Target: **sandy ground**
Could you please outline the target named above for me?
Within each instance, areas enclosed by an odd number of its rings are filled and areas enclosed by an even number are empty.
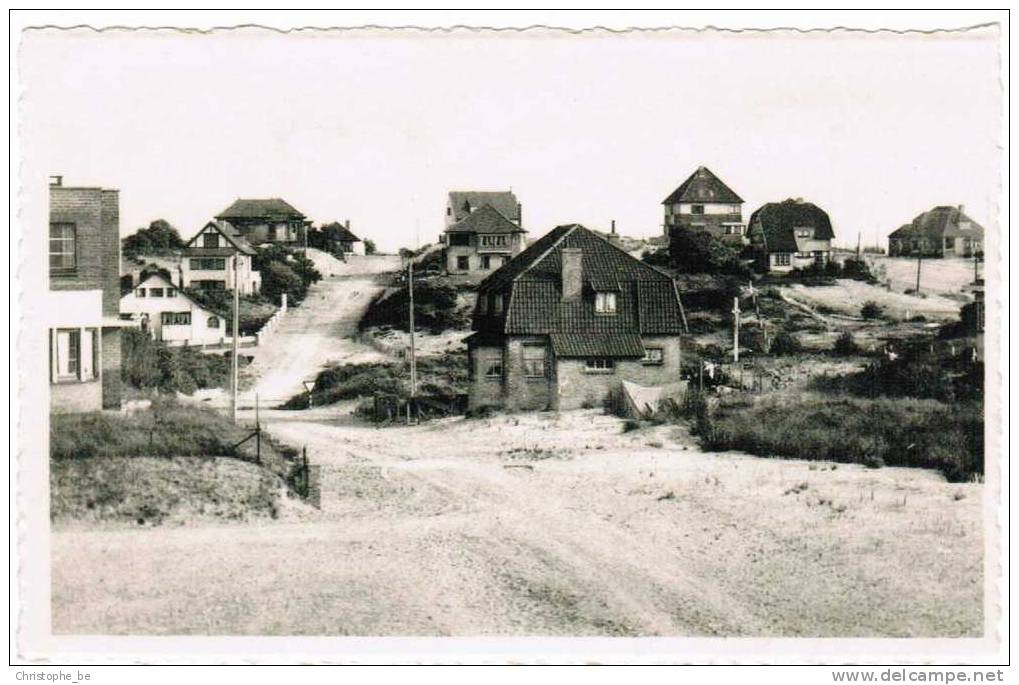
[[[972,284],[974,277],[973,259],[955,258],[943,259],[923,259],[920,271],[920,285],[922,291],[941,293],[959,292],[963,287]],[[890,282],[893,290],[902,291],[916,288],[917,259],[913,258],[874,256],[866,257],[872,264],[879,277]],[[983,263],[978,266],[978,273],[983,277]]]
[[[981,484],[949,484],[932,471],[885,469],[701,453],[679,427],[656,427],[623,433],[621,421],[592,410],[556,414],[540,413],[480,420],[454,418],[417,426],[379,429],[357,423],[334,407],[300,412],[266,412],[267,430],[294,445],[307,445],[312,461],[322,466],[322,509],[293,508],[276,522],[152,529],[56,530],[53,536],[53,628],[58,633],[168,634],[547,635],[959,636],[982,632]]]
[[[862,305],[868,301],[874,301],[882,307],[886,317],[901,320],[920,315],[932,320],[954,320],[958,318],[961,306],[973,298],[960,295],[949,297],[944,294],[929,294],[924,297],[909,295],[859,281],[839,280],[836,285],[810,287],[797,284],[787,288],[783,291],[793,299],[813,307],[822,307],[830,312],[859,317]]]
[[[331,362],[366,362],[382,360],[383,356],[372,348],[349,337],[356,334],[359,320],[373,298],[383,288],[368,277],[327,277],[312,286],[305,300],[284,316],[279,327],[259,346],[250,350],[254,361],[243,370],[242,387],[245,391],[241,404],[251,404],[256,394],[265,406],[275,406],[304,390],[303,381],[314,379],[318,371]]]

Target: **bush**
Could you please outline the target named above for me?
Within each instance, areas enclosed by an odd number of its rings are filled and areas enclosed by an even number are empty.
[[[434,280],[414,278],[414,313],[416,326],[437,333],[450,329],[463,328],[469,324],[469,314],[459,309],[457,299],[457,288]],[[372,302],[358,325],[361,330],[375,326],[386,326],[405,331],[409,330],[408,312],[409,308],[409,291],[405,282],[396,291],[381,297]]]
[[[866,301],[861,308],[861,316],[865,319],[871,320],[881,317],[883,313],[883,309],[880,305],[873,301]]]
[[[787,331],[781,331],[775,335],[771,343],[769,352],[773,355],[780,356],[796,354],[802,352],[803,348],[802,345],[797,338]]]
[[[756,325],[747,324],[740,327],[739,335],[739,342],[741,347],[760,353],[768,353],[770,345],[764,331],[761,327]]]
[[[206,354],[189,347],[172,348],[137,329],[124,329],[122,333],[121,373],[123,382],[138,389],[153,389],[166,393],[180,392],[191,395],[195,390],[228,386],[231,372],[231,359],[229,354]],[[241,357],[241,366],[248,360]]]
[[[185,244],[176,228],[163,219],[156,219],[146,228],[138,229],[134,234],[122,239],[122,253],[126,258],[142,254],[158,254],[183,248]]]
[[[668,248],[659,248],[657,249],[648,249],[643,252],[640,258],[643,262],[653,266],[662,267],[670,267],[671,261]]]
[[[300,253],[292,253],[282,246],[276,244],[260,248],[253,258],[253,268],[261,272],[262,286],[262,295],[278,305],[282,303],[282,295],[286,293],[289,305],[297,305],[303,300],[310,286],[321,279],[321,273],[316,270],[313,262]]]
[[[862,259],[852,258],[847,258],[844,262],[840,270],[840,277],[843,278],[862,281],[873,284],[879,281],[873,274],[867,261]]]
[[[730,274],[744,276],[749,274],[749,270],[743,265],[739,258],[739,253],[705,230],[693,229],[673,228],[670,232],[669,257],[673,267],[683,273],[699,273]]]
[[[722,402],[702,428],[696,431],[706,449],[745,451],[756,455],[854,463],[875,467],[886,465],[939,469],[950,482],[966,481],[983,472],[983,411],[980,403],[959,403],[950,405],[930,400],[821,398],[807,396],[794,401],[766,401],[748,405],[745,401]]]
[[[843,356],[853,356],[860,353],[860,349],[851,333],[845,330],[836,340],[833,347],[833,351],[836,355]]]

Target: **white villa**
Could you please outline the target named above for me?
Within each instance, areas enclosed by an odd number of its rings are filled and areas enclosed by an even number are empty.
[[[180,268],[181,287],[203,290],[232,290],[238,286],[241,295],[258,294],[261,284],[260,273],[252,268],[252,256],[257,252],[233,225],[223,219],[207,223],[203,229],[190,240],[183,251]],[[236,269],[234,263],[236,257]]]
[[[172,345],[212,345],[224,343],[228,335],[226,322],[223,317],[204,308],[185,294],[168,279],[161,274],[151,274],[135,287],[132,292],[122,297],[120,304],[121,316],[130,320],[157,339]]]

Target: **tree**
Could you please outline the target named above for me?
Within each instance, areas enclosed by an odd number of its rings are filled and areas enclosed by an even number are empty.
[[[142,254],[155,254],[183,248],[185,243],[181,238],[177,229],[164,219],[158,219],[151,222],[147,228],[140,228],[133,234],[122,240],[122,251],[124,255],[131,256]]]
[[[669,254],[673,267],[683,273],[704,273],[745,275],[747,270],[740,261],[738,252],[724,243],[707,231],[698,229],[673,228],[670,234]]]
[[[282,304],[282,295],[286,293],[289,304],[295,304],[303,298],[307,290],[301,278],[290,266],[282,262],[270,262],[262,271],[262,294],[277,304]]]
[[[376,244],[372,240],[366,239],[362,242],[364,242],[365,254],[370,255],[376,254],[377,250]]]

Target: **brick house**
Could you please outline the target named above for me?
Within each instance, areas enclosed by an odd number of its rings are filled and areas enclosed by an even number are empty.
[[[302,213],[280,198],[268,199],[238,199],[214,218],[229,222],[252,245],[256,246],[266,242],[297,246],[304,246],[306,231],[311,223]]]
[[[664,200],[664,220],[663,227],[665,236],[669,236],[672,230],[704,230],[725,242],[735,246],[743,246],[745,229],[742,217],[743,200],[708,168],[701,166]]]
[[[983,252],[984,228],[965,215],[963,206],[938,206],[919,215],[909,224],[904,225],[889,235],[889,256],[899,256],[958,257],[970,257]]]
[[[492,206],[486,204],[473,211],[458,222],[448,227],[444,234],[444,264],[448,273],[481,273],[495,270],[524,250],[526,232],[518,225],[507,218]]]
[[[748,235],[758,268],[763,271],[781,272],[818,265],[822,266],[830,261],[832,252],[831,241],[835,237],[829,215],[814,204],[798,199],[789,199],[782,202],[765,204],[753,213],[749,221]]]
[[[591,230],[576,224],[556,227],[481,282],[473,318],[474,333],[467,338],[469,366],[469,408],[492,406],[509,409],[564,410],[602,402],[611,393],[619,391],[623,380],[650,386],[674,383],[680,380],[680,339],[685,319],[677,287],[670,276],[636,259]]]
[[[49,188],[49,290],[46,310],[49,342],[51,411],[58,413],[92,411],[121,406],[121,323],[119,314],[120,284],[119,192],[115,190],[92,187],[64,187],[61,177],[55,177]]]
[[[204,290],[232,290],[239,286],[241,296],[256,294],[260,291],[261,275],[252,267],[252,256],[257,253],[237,228],[223,219],[207,223],[205,227],[189,240],[182,252],[180,268],[180,287]]]

